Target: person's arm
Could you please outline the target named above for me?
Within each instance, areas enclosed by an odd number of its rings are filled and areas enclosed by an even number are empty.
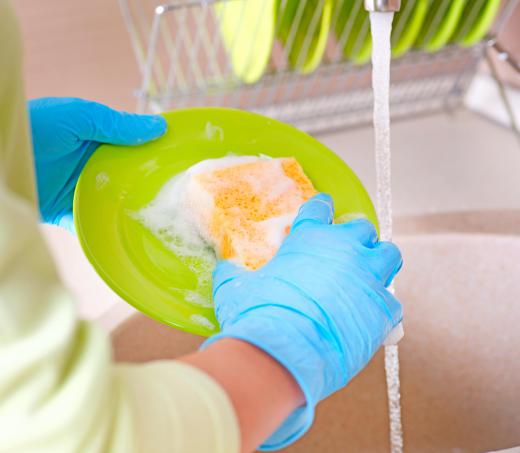
[[[35,151],[33,156],[27,125],[27,110],[21,82],[21,45],[14,15],[8,2],[0,2],[0,452],[160,453],[168,451],[233,453],[240,450],[240,437],[235,411],[227,394],[212,377],[192,366],[170,360],[140,365],[114,364],[107,335],[94,325],[79,319],[71,296],[61,283],[38,227],[39,219],[71,228],[72,199],[75,183],[85,162],[101,141],[136,144],[160,136],[164,131],[164,119],[119,113],[97,104],[76,99],[45,99],[30,103]],[[33,163],[36,159],[38,181],[35,186]]]
[[[114,449],[125,447],[128,451],[162,451],[169,444],[165,437],[174,432],[174,442],[184,445],[180,451],[233,451],[241,438],[241,451],[252,451],[304,400],[300,389],[286,369],[264,352],[249,344],[235,340],[224,340],[207,349],[182,359],[189,367],[173,362],[157,362],[142,366],[120,364],[112,368],[104,340],[97,339],[98,350],[87,357],[77,354],[76,360],[85,362],[82,369],[100,353],[105,359],[98,363],[88,365],[94,374],[114,375],[108,382],[101,380],[95,396],[91,396],[93,380],[84,391],[76,388],[76,393],[85,395],[80,404],[84,413],[97,412],[92,425],[83,420],[79,429],[62,431],[57,437],[57,442],[67,442],[67,433],[81,440],[81,431],[102,432],[108,422],[117,427],[112,436],[104,439]],[[43,220],[70,228],[72,224],[72,197],[77,179],[85,162],[102,140],[119,143],[136,144],[164,132],[164,123],[161,118],[121,114],[98,104],[77,99],[46,98],[29,102],[35,152],[40,213]],[[75,330],[88,331],[94,340],[99,334],[93,326],[75,321],[73,312],[68,311],[69,351],[75,354]],[[78,408],[69,400],[63,411],[65,418]],[[48,356],[47,366],[58,365],[64,356]],[[129,430],[133,432],[133,446],[123,440]],[[17,260],[36,262],[34,254]],[[70,376],[69,385],[85,375]],[[45,300],[27,302],[46,306]],[[62,310],[72,302],[61,300]],[[32,445],[29,435],[23,445]],[[98,397],[105,402],[105,407],[100,407]],[[210,416],[212,412],[220,415],[215,419]],[[38,373],[38,367],[32,367],[32,373]],[[121,395],[116,400],[110,394]],[[43,340],[35,349],[45,345]],[[15,217],[8,216],[16,224]],[[237,418],[239,429],[234,425]]]
[[[93,324],[78,319],[73,299],[60,282],[42,237],[37,228],[37,216],[29,203],[2,181],[0,187],[0,309],[0,452],[60,452],[161,453],[166,451],[231,453],[240,451],[240,435],[234,408],[225,391],[211,376],[193,367],[173,361],[158,362],[140,365],[113,364],[108,336]],[[0,151],[0,167],[16,170]]]
[[[386,288],[402,265],[400,251],[391,243],[379,242],[374,226],[364,219],[338,225],[333,224],[334,212],[332,198],[320,193],[303,205],[294,221],[291,231],[272,260],[257,271],[249,271],[225,260],[218,264],[213,277],[213,295],[221,332],[208,339],[193,363],[216,379],[229,394],[242,427],[242,443],[248,447],[256,444],[274,426],[284,419],[269,436],[262,441],[260,450],[273,450],[282,448],[300,438],[312,425],[315,407],[320,401],[347,384],[370,360],[390,332],[402,319],[401,305]],[[226,339],[240,340],[258,348],[274,359],[290,374],[300,390],[300,404],[284,418],[282,417],[296,402],[293,395],[285,399],[275,390],[266,393],[266,401],[258,403],[259,393],[265,391],[260,381],[246,372],[241,390],[236,388],[240,379],[231,372],[214,366],[214,360],[220,360],[226,368],[227,356],[224,350],[214,349]],[[274,416],[276,423],[269,425],[248,414],[256,403],[262,410],[262,416]],[[245,354],[233,357],[239,374],[249,363]]]
[[[241,451],[245,453],[251,452],[267,438],[296,408],[304,403],[304,398],[300,388],[290,373],[274,359],[263,351],[246,342],[232,339],[223,339],[212,344],[203,350],[180,359],[184,363],[190,364],[211,376],[224,390],[230,398],[238,418],[241,436]]]

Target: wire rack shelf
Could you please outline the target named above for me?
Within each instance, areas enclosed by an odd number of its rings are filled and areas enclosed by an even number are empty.
[[[118,0],[129,32],[141,75],[141,84],[136,93],[139,111],[159,112],[176,108],[199,106],[218,106],[239,108],[258,112],[292,124],[304,130],[315,133],[336,128],[356,126],[370,121],[372,113],[371,70],[368,60],[370,53],[370,31],[362,0],[176,0],[163,4],[155,0]],[[460,104],[482,57],[491,33],[469,46],[457,45],[454,41],[469,31],[488,0],[403,0],[401,11],[394,21],[392,44],[402,54],[392,62],[391,112],[394,119],[455,107]],[[457,3],[464,4],[449,39],[443,38],[446,18]],[[505,1],[497,24],[501,25],[515,0]],[[416,39],[412,41],[409,30],[415,26]],[[413,46],[419,41],[423,42],[422,51]],[[423,20],[419,32],[417,22]],[[408,48],[403,52],[403,40]]]

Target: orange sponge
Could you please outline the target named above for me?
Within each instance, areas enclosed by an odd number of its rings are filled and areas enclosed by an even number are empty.
[[[297,161],[293,158],[270,159],[257,157],[231,157],[206,162],[214,164],[197,165],[197,171],[192,173],[188,187],[188,194],[195,219],[201,234],[215,249],[221,258],[233,260],[251,270],[257,269],[269,261],[276,252],[287,234],[300,206],[317,192]]]

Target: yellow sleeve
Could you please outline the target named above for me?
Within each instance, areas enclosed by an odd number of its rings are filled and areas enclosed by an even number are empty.
[[[239,436],[238,425],[235,414],[227,395],[209,376],[195,368],[179,362],[156,362],[145,365],[121,365],[117,367],[115,378],[121,391],[121,398],[125,405],[119,409],[123,415],[120,419],[131,418],[133,427],[139,426],[132,439],[135,451],[144,452],[215,452],[230,453],[239,451]],[[126,448],[120,449],[119,445],[123,445],[124,441],[117,439],[118,449],[112,450],[124,452],[132,450]],[[128,430],[123,426],[121,432],[123,437],[128,437]]]
[[[54,266],[37,227],[32,164],[21,78],[19,33],[7,0],[0,0],[0,453],[47,452],[51,453],[96,452],[132,453],[136,452],[231,453],[239,451],[239,429],[234,410],[225,392],[209,376],[185,364],[173,362],[160,362],[143,365],[115,365],[112,361],[109,341],[106,334],[91,324],[78,319],[73,301],[58,279]]]

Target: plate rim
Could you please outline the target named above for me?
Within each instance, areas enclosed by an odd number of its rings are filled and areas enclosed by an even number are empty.
[[[83,170],[74,191],[73,208],[73,217],[76,234],[82,250],[89,262],[100,277],[124,302],[128,303],[142,313],[160,322],[183,331],[206,337],[217,333],[219,328],[218,323],[215,330],[211,330],[203,326],[192,325],[188,326],[163,315],[158,311],[154,310],[150,304],[143,305],[136,297],[126,291],[122,285],[106,271],[105,267],[100,263],[90,245],[84,232],[80,203],[81,203],[83,182],[86,174]],[[196,107],[175,110],[162,113],[165,117],[187,113],[206,112],[217,112],[224,111],[259,118],[267,122],[274,122],[283,127],[305,136],[305,139],[313,141],[336,161],[347,167],[357,180],[374,216],[376,229],[379,231],[375,207],[365,187],[357,175],[347,163],[332,150],[315,138],[291,125],[256,113],[233,108],[217,107]]]

